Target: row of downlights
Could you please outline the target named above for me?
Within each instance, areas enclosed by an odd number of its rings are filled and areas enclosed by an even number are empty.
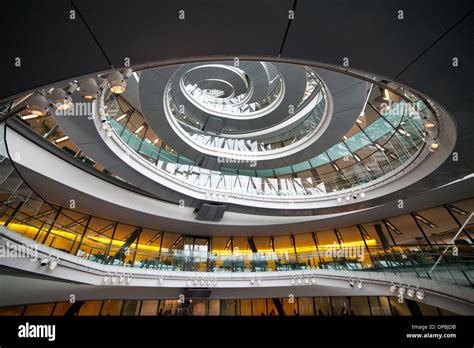
[[[424,294],[423,290],[409,286],[405,287],[401,285],[392,284],[390,287],[390,292],[394,294],[398,292],[400,296],[406,295],[411,298],[415,297],[420,300],[424,300]],[[119,283],[125,283],[130,284],[132,280],[132,275],[123,273],[120,274],[116,273],[106,273],[103,278],[104,283],[109,283],[110,280],[112,284]],[[210,286],[212,285],[217,286],[217,278],[197,278],[191,279],[190,277],[187,281],[188,286],[206,285]],[[316,283],[316,278],[314,277],[293,276],[290,281],[291,285]],[[41,266],[47,266],[51,270],[57,269],[59,259],[55,258],[47,257],[40,260]],[[358,278],[357,279],[349,278],[349,286],[353,287],[357,286],[358,290],[363,288],[363,284],[362,280]],[[249,281],[251,285],[260,284],[261,280],[257,278],[253,278]],[[161,276],[158,281],[161,285],[164,280]]]
[[[290,281],[291,286],[292,285],[300,285],[305,284],[307,285],[311,283],[314,284],[317,282],[316,277],[302,276],[293,276]],[[348,282],[349,282],[349,286],[352,288],[356,285],[358,289],[362,289],[363,285],[363,283],[361,279],[360,278],[354,279],[351,277]]]
[[[104,283],[108,283],[111,282],[112,284],[121,283],[125,283],[130,284],[133,278],[132,274],[118,273],[113,273],[107,272],[109,273],[104,274],[103,279]],[[187,285],[190,286],[195,285],[195,286],[199,285],[203,286],[205,285],[210,286],[212,285],[217,286],[217,278],[197,278],[191,279],[190,277],[187,281]],[[164,277],[159,277],[158,280],[159,284],[163,284],[164,280]]]
[[[127,87],[126,80],[132,73],[132,69],[126,69],[122,72],[118,71],[114,71],[108,74],[97,78],[87,78],[78,82],[73,82],[66,88],[54,88],[45,95],[39,93],[35,93],[26,100],[21,109],[26,109],[28,116],[33,117],[45,116],[50,112],[50,108],[53,107],[59,110],[63,111],[71,109],[73,105],[71,96],[75,91],[79,90],[83,99],[87,101],[92,101],[98,98],[99,92],[108,87],[114,94],[121,94],[125,92]],[[17,113],[21,111],[12,110]],[[24,117],[22,119],[28,119]]]
[[[398,296],[402,296],[406,295],[411,298],[415,297],[420,300],[423,300],[425,296],[423,289],[416,288],[409,286],[402,286],[401,284],[397,285],[392,283],[390,287],[390,292],[394,294],[398,292]],[[292,277],[290,281],[291,285],[314,284],[316,283],[316,277],[306,277],[300,276],[298,277]],[[363,289],[363,281],[359,278],[355,279],[351,277],[348,282],[351,288],[357,287],[359,289]]]
[[[66,88],[55,88],[50,91],[51,102],[49,102],[47,97],[41,93],[36,93],[29,97],[26,102],[26,110],[30,114],[26,116],[36,117],[48,115],[50,106],[62,111],[71,109],[73,105],[71,95],[77,90],[79,90],[83,99],[90,101],[95,100],[98,96],[99,92],[108,86],[113,93],[117,94],[121,94],[125,92],[127,86],[126,81],[132,74],[132,70],[128,68],[121,72],[119,71],[114,71],[105,76],[98,77],[97,79],[91,78],[87,78],[79,82],[73,82]],[[438,141],[434,137],[427,140],[429,152],[433,152],[437,150],[439,146]],[[428,133],[434,130],[436,123],[432,120],[426,118],[423,123]],[[405,134],[403,130],[399,129],[402,134]]]
[[[390,287],[390,292],[394,294],[398,292],[398,295],[401,296],[406,295],[411,298],[415,297],[420,300],[423,300],[425,295],[424,296],[424,291],[418,288],[414,288],[409,286],[406,287],[400,284],[401,285],[392,284]]]

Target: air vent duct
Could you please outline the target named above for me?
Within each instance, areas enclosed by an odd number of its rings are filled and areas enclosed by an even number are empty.
[[[211,291],[212,290],[204,289],[185,289],[183,293],[186,299],[206,299],[210,297]]]
[[[221,204],[207,203],[203,203],[199,208],[194,211],[197,213],[196,220],[211,221],[220,221],[222,218],[227,207],[226,205]]]

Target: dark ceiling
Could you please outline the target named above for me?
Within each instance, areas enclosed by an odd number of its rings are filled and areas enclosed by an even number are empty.
[[[3,33],[1,63],[2,76],[9,82],[0,86],[0,98],[6,98],[32,88],[95,72],[123,66],[124,58],[129,57],[133,66],[153,64],[175,60],[214,56],[239,57],[245,56],[277,58],[307,60],[341,67],[343,58],[348,56],[351,68],[373,73],[403,82],[430,95],[449,94],[439,100],[443,105],[450,106],[466,97],[474,95],[474,90],[468,79],[474,75],[473,52],[474,3],[469,0],[448,1],[444,0],[402,0],[387,2],[375,0],[354,1],[350,0],[297,0],[251,0],[229,2],[210,0],[129,1],[125,0],[52,0],[44,1],[22,0],[1,1]],[[453,56],[460,58],[460,65],[456,70],[450,65]],[[14,57],[22,57],[22,68],[14,67]],[[295,19],[289,22],[288,13],[295,5]],[[440,84],[426,84],[435,74]],[[70,10],[76,10],[76,19],[70,20]],[[403,10],[404,20],[398,20],[398,10]],[[448,87],[456,87],[459,93],[450,93]],[[184,20],[178,19],[180,9],[184,11]]]
[[[448,160],[424,182],[432,187],[442,182],[445,174],[455,171],[460,176],[474,172],[474,155],[471,150],[474,139],[474,86],[471,80],[474,75],[474,4],[471,0],[398,0],[387,2],[376,0],[355,1],[351,0],[243,0],[236,2],[213,0],[126,1],[122,0],[51,0],[45,1],[9,0],[0,2],[3,38],[0,66],[4,83],[0,84],[0,100],[7,100],[26,91],[57,82],[123,66],[124,59],[129,57],[132,66],[140,67],[169,64],[184,61],[206,60],[233,57],[271,60],[306,61],[341,69],[344,57],[349,58],[350,69],[371,73],[390,80],[395,80],[426,95],[439,103],[453,116],[458,126],[458,136],[455,149],[459,154],[459,162]],[[22,67],[14,67],[15,57],[21,57]],[[287,12],[295,8],[295,19],[290,21]],[[459,67],[452,67],[452,57],[458,57]],[[185,19],[179,20],[179,10],[184,10]],[[70,10],[76,11],[76,19],[70,19]],[[403,11],[404,20],[398,19],[399,11]]]

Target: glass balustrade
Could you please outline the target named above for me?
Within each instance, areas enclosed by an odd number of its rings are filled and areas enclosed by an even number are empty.
[[[253,85],[250,82],[248,91],[239,95],[226,98],[222,98],[212,95],[206,90],[201,89],[198,85],[187,80],[186,73],[180,80],[180,90],[189,100],[193,101],[195,106],[206,112],[213,113],[218,113],[223,115],[242,116],[248,116],[263,113],[279,100],[281,100],[285,91],[283,78],[278,74],[272,88],[264,98],[258,101],[250,103],[246,103],[252,94]],[[176,91],[171,91],[171,85],[168,85],[166,93],[174,100],[172,96]]]
[[[355,271],[388,272],[397,274],[401,278],[419,278],[430,279],[471,288],[474,277],[474,246],[465,244],[460,248],[453,248],[454,244],[384,246],[374,245],[375,240],[315,246],[299,249],[270,249],[253,252],[249,250],[239,251],[207,251],[191,249],[173,249],[131,242],[110,239],[94,232],[86,236],[78,234],[81,224],[70,224],[59,229],[51,229],[41,221],[36,221],[35,217],[21,222],[4,214],[2,220],[6,227],[13,231],[64,252],[98,263],[123,267],[130,267],[155,270],[203,272],[256,272],[308,270],[317,269]],[[441,260],[436,269],[430,273],[432,267],[441,255]],[[450,251],[443,254],[444,249],[448,246]]]
[[[265,98],[260,101],[248,104],[242,104],[250,95],[245,94],[232,98],[212,98],[205,92],[201,90],[195,85],[191,85],[182,80],[183,92],[195,101],[196,105],[202,106],[203,111],[218,112],[234,116],[239,115],[246,116],[250,116],[254,114],[264,114],[265,109],[269,108],[283,97],[284,89],[284,82],[279,73],[271,83],[272,89]],[[321,81],[311,68],[307,67],[303,67],[306,75],[306,85],[305,90],[293,113],[287,117],[297,114],[313,97],[321,96],[320,90],[324,89]],[[199,121],[195,120],[192,116],[179,111],[179,103],[176,102],[170,85],[168,85],[165,92],[167,96],[169,107],[179,124],[185,124],[190,127],[189,131],[199,132],[201,128]],[[239,133],[239,130],[223,129],[223,134],[231,135]]]
[[[160,170],[192,185],[209,190],[217,190],[221,193],[234,193],[253,196],[321,196],[330,192],[351,189],[370,182],[392,172],[415,156],[424,145],[423,125],[420,113],[429,110],[419,99],[414,107],[403,100],[393,104],[371,123],[335,145],[325,152],[304,162],[292,166],[267,170],[240,170],[222,167],[220,171],[213,171],[196,166],[191,160],[167,153],[144,137],[140,138],[135,135],[138,128],[128,129],[113,119],[115,115],[109,115],[109,120],[116,135],[133,150],[137,152]],[[285,178],[277,177],[297,173],[302,173],[299,177]],[[318,176],[314,175],[311,169],[317,169]],[[113,99],[107,102],[113,105]],[[249,162],[255,159],[249,158]]]
[[[157,270],[203,272],[275,272],[319,269],[356,271],[387,272],[395,274],[402,279],[425,278],[465,287],[472,287],[474,283],[474,247],[468,241],[474,221],[469,221],[468,213],[456,208],[456,212],[465,214],[463,228],[455,218],[449,231],[437,233],[446,237],[436,244],[410,243],[395,245],[382,244],[374,232],[368,233],[364,225],[332,232],[333,237],[345,236],[347,241],[340,240],[331,243],[327,233],[323,231],[305,235],[286,236],[288,241],[284,243],[284,236],[267,237],[267,243],[255,236],[251,244],[246,238],[237,238],[220,241],[218,237],[206,238],[194,238],[192,243],[182,235],[127,225],[58,207],[45,202],[23,183],[7,156],[1,156],[0,161],[0,224],[10,230],[31,240],[31,244],[40,243],[66,253],[101,264],[113,265],[124,268],[137,268]],[[404,233],[387,224],[397,236]],[[468,238],[462,239],[459,231],[463,231]],[[438,260],[437,268],[431,270]],[[432,233],[430,240],[436,238]],[[453,236],[459,238],[453,242]]]
[[[313,136],[325,114],[327,102],[324,91],[320,88],[314,98],[316,104],[313,110],[301,121],[299,121],[295,127],[285,128],[284,134],[275,135],[266,138],[264,135],[257,138],[241,138],[237,135],[230,138],[223,135],[216,135],[208,133],[196,128],[194,124],[190,124],[189,120],[183,121],[183,117],[179,117],[179,108],[172,103],[169,110],[178,121],[175,126],[182,128],[181,134],[198,147],[202,147],[211,151],[216,151],[216,154],[222,153],[255,155],[262,152],[269,153],[277,149],[281,149],[287,146],[296,144],[300,140]]]
[[[417,155],[426,142],[426,132],[423,126],[423,118],[432,116],[431,110],[412,93],[401,87],[397,91],[404,99],[392,94],[392,100],[388,105],[378,104],[377,99],[381,98],[380,92],[374,88],[365,109],[365,117],[361,118],[340,142],[324,152],[306,161],[286,167],[254,170],[251,165],[256,160],[249,155],[249,169],[236,169],[223,166],[217,171],[200,168],[194,161],[175,152],[154,135],[137,110],[130,114],[141,123],[129,122],[129,118],[123,118],[125,111],[112,96],[107,101],[109,122],[114,134],[134,151],[151,163],[160,171],[211,193],[236,194],[252,197],[259,196],[271,197],[273,199],[310,196],[323,196],[329,193],[345,190],[358,190],[360,186],[394,172]],[[61,148],[70,155],[104,173],[123,181],[119,176],[109,171],[74,144],[61,130],[53,116],[22,121],[46,140]],[[289,139],[296,139],[306,134],[297,127]],[[271,148],[265,143],[257,145],[257,151],[264,147]],[[242,144],[228,146],[232,148],[240,148]],[[317,120],[307,119],[313,126]]]

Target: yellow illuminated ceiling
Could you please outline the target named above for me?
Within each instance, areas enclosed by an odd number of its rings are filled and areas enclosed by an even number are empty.
[[[123,245],[125,241],[115,240],[105,237],[87,236],[82,243],[93,247],[106,250],[104,249],[110,244],[119,247]],[[319,245],[318,248],[320,251],[324,251],[337,248],[365,247],[364,240],[362,241],[345,242],[338,244],[329,244]],[[39,228],[17,223],[9,223],[8,228],[20,234],[27,235],[34,235],[38,232]],[[65,242],[72,242],[82,235],[57,229],[51,229],[50,235],[55,236],[59,236],[65,239]],[[270,249],[259,249],[258,253],[273,253],[271,252],[294,254],[294,250],[292,246],[291,248],[279,248],[274,250]],[[296,248],[296,252],[299,254],[315,252],[317,248],[313,245],[311,246],[302,246]],[[152,246],[139,243],[137,249],[141,250],[160,252],[160,246]],[[213,249],[212,252],[218,254],[232,254],[232,251],[220,249]],[[368,246],[376,246],[376,239],[369,239],[365,241]],[[252,250],[238,250],[238,254],[252,254]],[[130,248],[135,248],[137,247],[137,243],[133,243]],[[162,251],[167,251],[168,249],[162,247]],[[91,243],[95,243],[99,245],[88,245]],[[45,233],[44,229],[41,233]]]

